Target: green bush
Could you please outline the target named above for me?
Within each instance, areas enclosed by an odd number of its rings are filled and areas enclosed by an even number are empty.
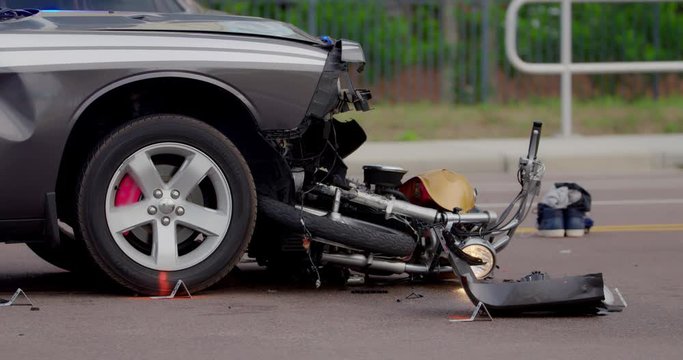
[[[517,76],[506,60],[504,48],[504,19],[508,1],[488,0],[488,23],[484,24],[481,0],[459,0],[452,5],[455,28],[444,29],[442,0],[204,0],[207,6],[234,14],[273,18],[292,23],[307,31],[312,24],[317,35],[329,35],[335,38],[348,38],[360,41],[364,46],[370,65],[363,76],[368,83],[374,84],[386,78],[392,79],[403,70],[416,67],[438,71],[450,65],[454,85],[453,91],[458,101],[475,102],[481,101],[482,69],[493,77],[498,70],[510,77]],[[573,62],[659,60],[683,60],[683,25],[683,3],[637,4],[600,4],[573,4]],[[531,4],[523,7],[520,13],[518,33],[518,50],[523,59],[534,62],[558,62],[560,57],[559,4]],[[615,95],[620,76],[609,77],[610,82],[605,84],[602,76],[593,77],[594,84],[605,95]],[[489,49],[482,49],[482,34],[485,27],[489,32]],[[449,32],[457,37],[455,44],[449,45],[444,40]],[[493,65],[482,64],[482,56],[485,52]],[[315,21],[309,18],[312,13]]]

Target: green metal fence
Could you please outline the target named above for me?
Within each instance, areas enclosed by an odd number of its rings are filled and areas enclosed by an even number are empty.
[[[505,59],[503,24],[508,0],[205,0],[207,6],[234,14],[267,17],[292,23],[313,34],[358,40],[363,44],[369,64],[358,80],[365,86],[372,88],[377,98],[387,101],[441,101],[453,103],[475,103],[489,101],[514,101],[558,96],[559,76],[533,76],[516,73]],[[683,5],[663,2],[643,4],[574,4],[574,61],[683,60]],[[612,75],[575,77],[574,90],[576,97],[617,96],[633,98],[679,94],[683,91],[683,82],[678,74],[665,75]],[[519,51],[523,59],[534,62],[557,62],[559,58],[559,5],[539,4],[524,7],[520,14],[519,33]]]

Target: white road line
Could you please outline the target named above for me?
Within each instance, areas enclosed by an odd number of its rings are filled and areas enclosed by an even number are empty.
[[[594,226],[590,231],[593,233],[620,232],[683,232],[683,224],[644,224],[640,225],[616,225]],[[517,229],[517,233],[522,234],[533,234],[537,233],[537,229],[533,227],[521,227]]]
[[[611,200],[593,201],[592,204],[594,206],[614,206],[637,205],[668,205],[683,204],[683,199],[635,199],[631,200]],[[508,203],[481,203],[476,206],[483,209],[490,208],[504,208],[508,206]]]
[[[594,201],[591,203],[594,205],[605,205],[609,206],[632,205],[655,205],[678,204],[683,204],[683,199],[644,199],[640,200],[616,200]]]

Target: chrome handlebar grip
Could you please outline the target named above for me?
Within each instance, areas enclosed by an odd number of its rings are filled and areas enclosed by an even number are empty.
[[[442,214],[445,222],[461,223],[466,224],[472,224],[489,223],[497,221],[497,213],[490,211],[485,211],[480,213],[476,213],[458,214],[450,212],[443,212]]]
[[[529,146],[527,157],[530,161],[536,160],[539,146],[542,127],[542,122],[534,122],[533,125],[530,137],[530,141]]]

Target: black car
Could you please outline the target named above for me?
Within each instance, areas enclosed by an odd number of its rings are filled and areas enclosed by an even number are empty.
[[[346,90],[348,65],[365,63],[361,47],[357,43],[316,38],[288,24],[260,18],[203,15],[109,12],[46,12],[4,9],[0,11],[0,182],[0,242],[26,242],[39,255],[55,265],[72,270],[89,270],[91,259],[112,278],[139,293],[157,293],[182,278],[192,290],[204,289],[224,277],[242,257],[257,226],[257,192],[290,202],[303,173],[311,180],[344,165],[329,153],[331,116],[354,105],[367,110],[367,95]],[[262,254],[269,252],[254,239],[251,251]]]
[[[0,8],[32,8],[44,10],[87,10],[110,11],[136,11],[166,13],[202,13],[207,11],[193,0],[0,0]]]

